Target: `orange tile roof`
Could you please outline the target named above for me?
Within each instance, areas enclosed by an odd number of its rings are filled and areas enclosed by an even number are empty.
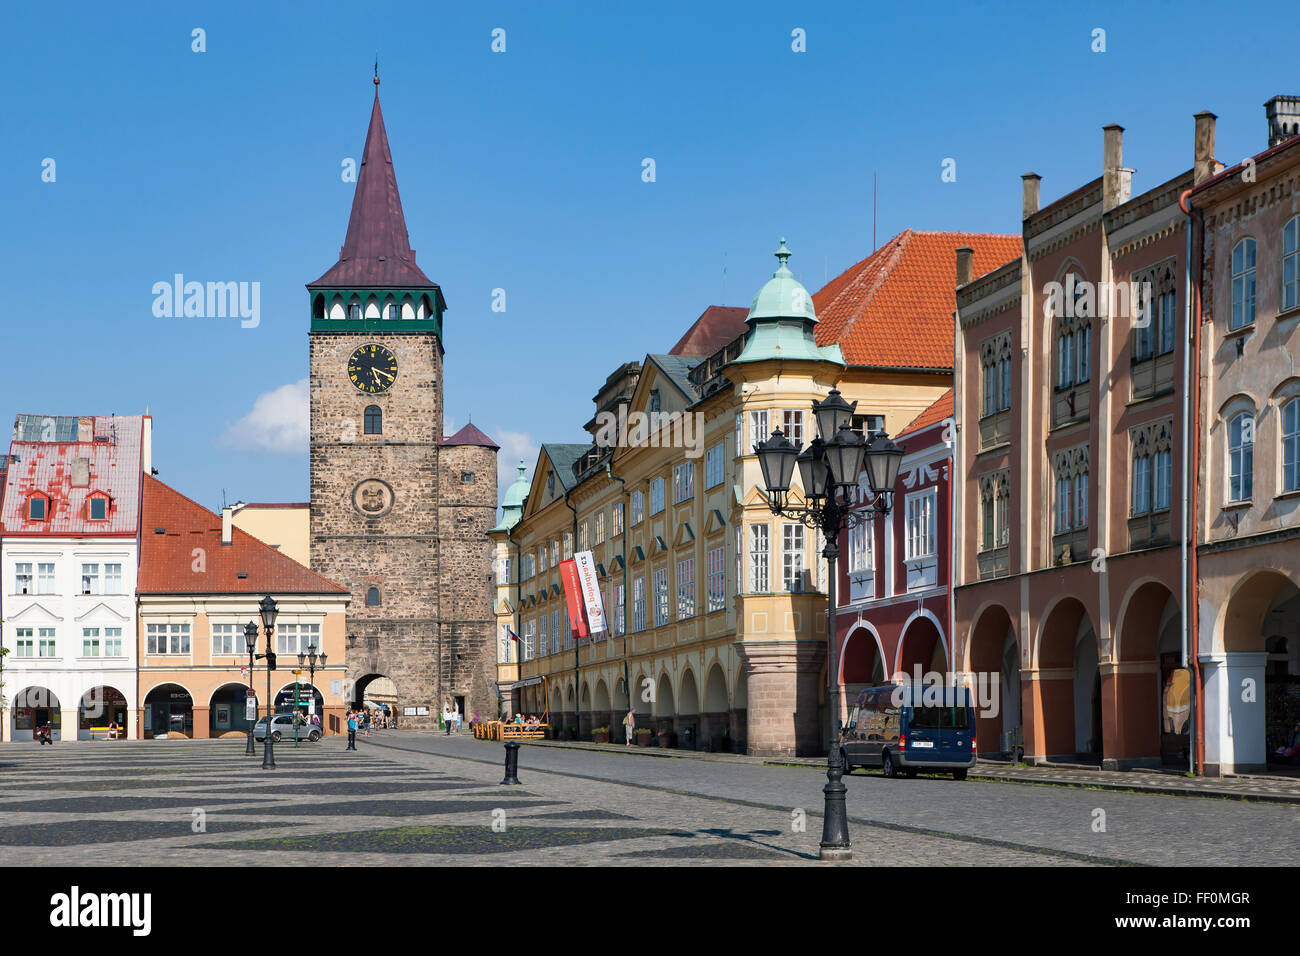
[[[138,586],[140,594],[218,594],[243,593],[298,594],[348,594],[348,590],[312,571],[239,528],[232,528],[232,544],[221,544],[222,516],[214,513],[149,475],[145,475],[142,507],[141,552]],[[203,549],[202,571],[197,571],[196,547]]]
[[[954,389],[950,388],[902,430],[897,437],[899,439],[918,432],[953,416],[954,412]]]
[[[816,339],[818,345],[840,344],[849,365],[901,368],[952,369],[953,355],[957,247],[968,246],[974,250],[974,276],[985,275],[1021,254],[1020,235],[953,232],[925,232],[908,229],[896,236],[870,256],[841,273],[813,296],[817,316]]]

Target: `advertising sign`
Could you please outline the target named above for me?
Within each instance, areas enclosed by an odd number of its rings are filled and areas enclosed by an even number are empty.
[[[566,559],[559,564],[569,614],[570,626],[576,637],[580,639],[588,636],[588,631],[583,599],[575,561],[571,559]]]
[[[607,627],[594,557],[592,551],[581,551],[574,556],[578,579],[585,605],[587,623],[592,634],[600,634],[606,631]]]
[[[246,697],[245,706],[246,712],[245,716],[247,721],[256,721],[258,704],[256,697],[250,694]]]

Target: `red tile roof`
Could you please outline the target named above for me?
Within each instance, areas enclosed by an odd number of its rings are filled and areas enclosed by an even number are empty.
[[[440,446],[475,445],[496,449],[500,448],[488,436],[471,423],[468,423],[453,435],[441,438],[439,442]]]
[[[985,274],[1021,255],[1021,235],[950,232],[921,232],[908,229],[896,236],[870,256],[844,271],[813,296],[817,316],[816,339],[818,345],[840,344],[849,365],[901,368],[952,369],[953,355],[957,247],[968,246],[974,250],[974,276]]]
[[[415,263],[415,252],[411,249],[376,86],[376,92],[344,244],[340,251],[339,262],[308,287],[363,287],[438,288]]]
[[[239,593],[302,594],[349,594],[344,588],[314,572],[237,527],[232,527],[232,544],[221,544],[222,518],[153,477],[144,476],[141,549],[138,590],[142,594],[222,594]],[[194,549],[203,549],[202,570],[194,570],[198,564]]]
[[[709,357],[745,332],[748,309],[741,307],[709,306],[667,354],[694,357]]]
[[[896,438],[900,440],[906,436],[916,433],[952,417],[954,413],[954,389],[950,388],[902,430]]]
[[[0,513],[0,527],[5,535],[136,536],[139,525],[142,461],[143,416],[95,416],[89,441],[31,441],[14,439],[8,453],[18,460],[9,462]],[[37,491],[51,500],[47,520],[27,521],[26,501]],[[106,520],[89,521],[86,501],[96,492],[108,494],[109,504]],[[71,485],[74,460],[88,459],[89,482],[85,487]]]

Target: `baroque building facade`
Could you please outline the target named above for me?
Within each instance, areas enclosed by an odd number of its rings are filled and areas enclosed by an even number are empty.
[[[491,546],[485,534],[494,521],[497,502],[495,444],[472,425],[443,438],[444,295],[419,267],[410,245],[375,80],[376,92],[347,230],[338,262],[310,285],[310,562],[313,570],[344,585],[352,595],[346,624],[348,698],[360,706],[367,687],[380,676],[392,680],[400,720],[407,726],[434,726],[442,706],[455,705],[465,714],[495,712]]]

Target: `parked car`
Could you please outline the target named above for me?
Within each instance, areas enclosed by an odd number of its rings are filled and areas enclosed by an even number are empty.
[[[950,771],[955,779],[963,780],[976,760],[975,717],[969,689],[964,687],[926,687],[919,685],[891,684],[869,688],[861,692],[840,734],[840,746],[846,775],[857,766],[880,767],[887,778],[903,774],[911,778],[919,771]]]
[[[273,742],[280,742],[283,738],[294,739],[295,732],[294,725],[294,718],[292,714],[276,714],[273,719],[271,738]],[[314,742],[320,740],[322,733],[319,727],[300,721],[297,730],[298,739]],[[267,717],[261,717],[254,726],[254,738],[258,741],[264,740],[266,735]]]

